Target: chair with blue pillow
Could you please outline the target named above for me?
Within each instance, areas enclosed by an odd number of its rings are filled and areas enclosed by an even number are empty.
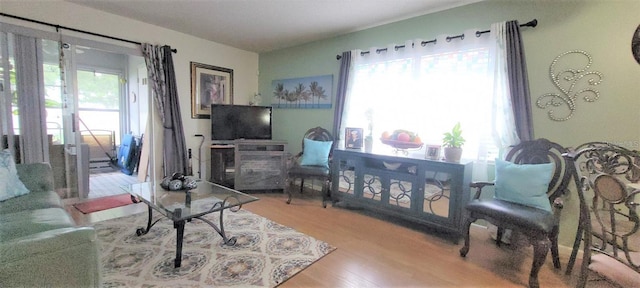
[[[526,237],[533,246],[534,253],[532,266],[529,276],[529,287],[539,287],[538,272],[544,263],[549,250],[551,249],[554,267],[560,269],[560,263],[558,249],[559,218],[562,207],[561,196],[567,192],[567,187],[571,179],[571,170],[562,155],[567,150],[560,145],[543,138],[530,141],[524,141],[511,148],[504,160],[496,159],[495,182],[477,182],[471,183],[471,187],[477,189],[474,197],[466,207],[468,215],[463,225],[464,245],[460,250],[460,256],[465,257],[469,251],[469,226],[478,219],[484,219],[498,227],[497,240],[497,245],[500,246],[504,230],[509,229]],[[495,196],[490,199],[480,199],[483,188],[490,185],[494,186]]]
[[[303,193],[304,183],[305,179],[310,180],[317,180],[322,181],[322,192],[323,207],[326,207],[326,202],[330,197],[330,175],[329,162],[334,145],[334,141],[333,137],[329,131],[321,127],[315,127],[307,131],[304,135],[302,143],[302,151],[293,157],[291,166],[288,170],[287,179],[288,177],[286,190],[288,195],[287,204],[290,204],[292,199],[292,188],[296,179],[300,179],[300,193]]]

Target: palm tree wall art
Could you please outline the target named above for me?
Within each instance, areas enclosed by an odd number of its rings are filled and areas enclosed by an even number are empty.
[[[312,109],[330,109],[332,104],[332,98],[331,91],[332,87],[333,75],[316,76],[308,77],[277,80],[273,80],[272,85],[273,93],[272,106],[275,108],[289,108]]]

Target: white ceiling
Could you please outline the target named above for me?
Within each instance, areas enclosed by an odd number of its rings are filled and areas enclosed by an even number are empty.
[[[159,26],[241,49],[259,53],[316,41],[380,25],[477,2],[483,0],[172,0],[65,0],[74,3]]]

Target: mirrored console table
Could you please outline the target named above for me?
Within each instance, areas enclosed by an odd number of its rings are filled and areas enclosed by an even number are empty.
[[[399,218],[427,226],[451,235],[452,240],[457,243],[461,236],[461,229],[465,206],[470,199],[471,193],[469,185],[471,181],[472,161],[463,161],[456,163],[424,159],[424,152],[417,154],[394,153],[390,150],[380,152],[368,153],[361,150],[353,150],[336,148],[333,153],[332,164],[332,183],[331,196],[336,206],[356,207],[373,211],[377,215],[385,215]]]

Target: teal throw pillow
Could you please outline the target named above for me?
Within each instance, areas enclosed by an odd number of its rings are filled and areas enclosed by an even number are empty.
[[[27,194],[29,191],[20,180],[17,174],[17,171],[13,156],[8,150],[4,150],[0,152],[0,201],[3,201],[15,197]]]
[[[554,167],[554,163],[540,164],[516,164],[498,159],[495,162],[496,167],[495,172],[495,198],[542,209],[551,212],[551,207],[547,193],[548,187],[553,175]]]
[[[328,168],[329,164],[328,158],[332,147],[333,141],[317,141],[305,138],[303,141],[304,143],[304,148],[302,158],[300,164],[301,165],[324,166]]]

